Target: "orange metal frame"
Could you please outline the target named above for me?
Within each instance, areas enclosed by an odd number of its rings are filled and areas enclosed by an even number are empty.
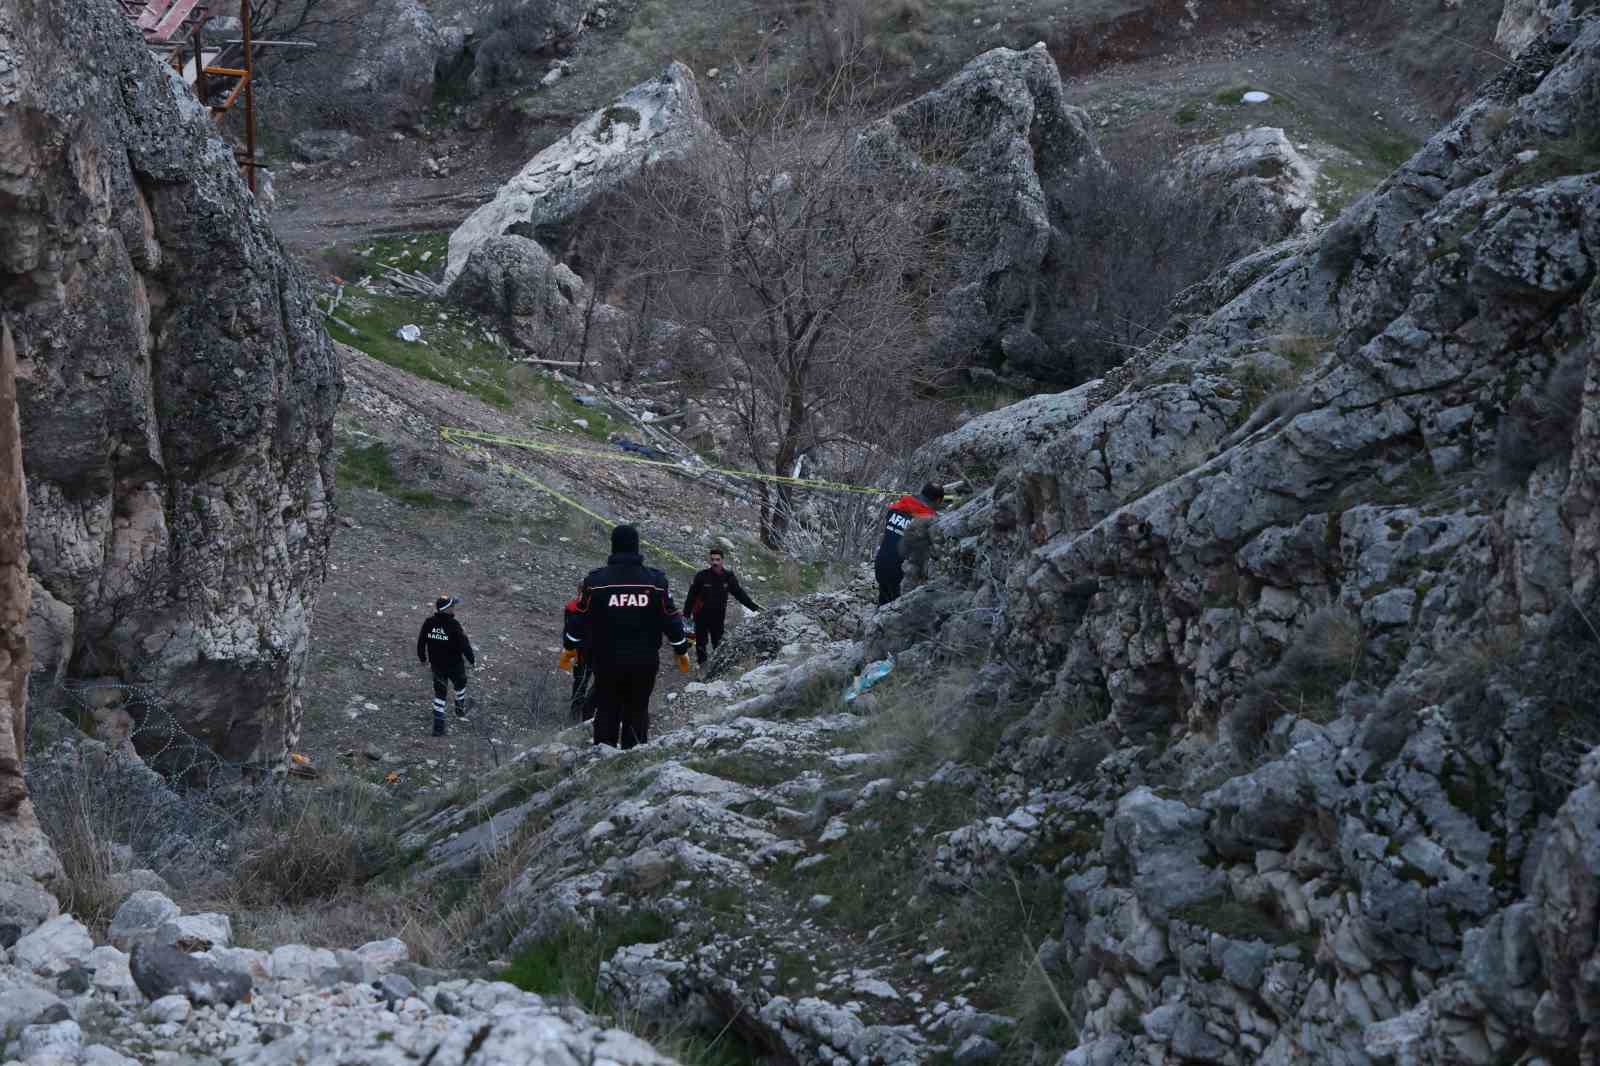
[[[203,48],[202,27],[214,5],[200,0],[119,0],[126,16],[136,24],[152,50],[166,53],[168,62],[182,74],[189,46],[184,43],[184,29],[191,42],[195,66],[194,90],[220,125],[242,95],[244,106],[244,150],[234,152],[252,194],[256,191],[256,131],[253,85],[253,74],[256,46],[253,39],[252,0],[239,0],[239,16],[242,28],[239,57],[232,65],[207,65]],[[212,78],[234,80],[220,104],[209,104]],[[218,60],[233,59],[234,47],[230,45],[215,54]]]

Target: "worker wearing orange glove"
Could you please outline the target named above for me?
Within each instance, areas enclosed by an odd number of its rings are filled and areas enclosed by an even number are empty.
[[[575,609],[568,613],[560,665],[563,670],[574,666],[580,654],[595,675],[594,742],[627,749],[648,741],[649,720],[648,703],[659,669],[659,650],[664,637],[672,646],[681,672],[689,672],[688,643],[682,616],[673,605],[665,573],[644,565],[636,527],[620,524],[611,533],[611,553],[606,565],[591,572],[581,586]]]
[[[557,668],[573,674],[572,691],[570,701],[570,722],[575,723],[592,720],[595,708],[595,676],[588,660],[581,651],[573,648],[563,650]],[[572,632],[577,624],[575,620],[580,611],[580,602],[583,592],[583,587],[580,581],[577,595],[568,601],[564,608],[563,633]]]

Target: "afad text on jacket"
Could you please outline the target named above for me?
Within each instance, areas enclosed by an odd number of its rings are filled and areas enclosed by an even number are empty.
[[[656,666],[663,637],[671,644],[676,654],[686,654],[687,644],[682,616],[672,602],[665,573],[644,565],[639,553],[625,552],[610,555],[606,566],[594,570],[586,577],[574,611],[568,611],[563,646],[582,652],[587,661],[602,674],[609,668]]]
[[[918,519],[935,517],[937,513],[930,503],[918,495],[905,495],[889,506],[886,516],[883,537],[876,556],[876,562],[898,564],[901,560],[899,548],[905,531]]]

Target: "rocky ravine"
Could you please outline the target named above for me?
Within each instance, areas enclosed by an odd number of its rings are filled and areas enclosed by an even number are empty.
[[[16,352],[29,497],[28,540],[34,590],[30,624],[37,678],[45,685],[66,678],[142,684],[174,707],[180,727],[229,760],[273,762],[296,735],[309,616],[325,563],[331,520],[332,420],[340,389],[337,364],[307,289],[238,176],[228,149],[193,96],[154,60],[116,7],[93,0],[24,2],[0,12],[0,312]],[[130,724],[115,688],[96,710],[111,736]],[[60,56],[96,55],[93,65],[63,78]]]
[[[1257,253],[1187,295],[1166,345],[1105,381],[998,412],[927,450],[926,466],[992,475],[993,486],[937,524],[942,574],[855,629],[844,593],[760,617],[724,655],[724,666],[780,656],[734,686],[702,690],[701,723],[624,757],[557,745],[530,754],[497,789],[414,827],[428,870],[467,869],[520,840],[539,856],[504,899],[520,943],[643,908],[669,922],[661,943],[623,946],[602,970],[602,986],[645,1017],[695,1014],[740,1026],[754,1044],[809,1064],[1016,1058],[1063,1063],[1566,1063],[1595,1057],[1596,807],[1600,776],[1594,708],[1596,451],[1600,362],[1600,19],[1559,21],[1411,161],[1320,235]],[[1006,880],[1060,891],[1049,937],[1029,947],[1071,1019],[1051,1035],[996,998],[981,945],[961,930],[962,910],[1000,907]],[[908,719],[954,754],[936,765],[881,741],[909,700],[892,687],[843,713],[836,696],[860,662],[891,654],[931,719]],[[875,880],[876,852],[897,863],[895,880]],[[863,883],[894,899],[876,904],[848,893]],[[957,818],[940,799],[954,791],[969,805]]]

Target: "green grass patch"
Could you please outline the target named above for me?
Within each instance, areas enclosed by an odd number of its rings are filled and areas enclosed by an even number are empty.
[[[977,814],[974,798],[960,789],[930,785],[908,800],[897,800],[892,792],[879,795],[873,802],[849,815],[850,831],[843,839],[828,844],[823,861],[798,870],[791,864],[779,867],[771,879],[803,900],[819,894],[833,897],[820,919],[861,935],[880,924],[899,921],[919,879],[909,874],[923,864],[934,835],[965,825]]]
[[[622,947],[642,943],[660,943],[671,935],[670,922],[650,911],[634,911],[623,915],[598,917],[592,930],[572,923],[533,943],[513,959],[500,978],[524,990],[542,995],[571,997],[591,1011],[606,1006],[597,989],[599,966]]]
[[[347,445],[339,457],[338,472],[339,483],[346,487],[360,487],[377,491],[409,505],[426,509],[465,509],[471,506],[470,502],[460,498],[441,496],[429,490],[407,486],[394,470],[387,445],[379,441],[364,445]]]
[[[757,755],[740,752],[734,752],[691,761],[685,764],[691,769],[737,783],[757,787],[770,787],[791,780],[802,772],[802,768],[766,755]]]
[[[606,443],[614,432],[629,437],[629,428],[626,423],[609,415],[602,407],[585,405],[579,402],[573,389],[564,382],[527,367],[517,367],[512,371],[511,380],[515,388],[544,404],[554,427],[564,431],[580,433],[600,443]],[[581,419],[587,425],[579,426],[574,422]]]
[[[512,406],[511,364],[499,347],[487,339],[477,319],[440,301],[407,295],[372,293],[348,285],[343,299],[325,323],[330,336],[385,363],[419,377],[465,392],[501,409]],[[405,324],[416,324],[422,331],[422,341],[414,343],[401,340],[396,333]]]
[[[1565,138],[1555,139],[1538,146],[1538,156],[1513,173],[1511,184],[1512,188],[1523,188],[1545,183],[1563,177],[1600,171],[1600,125],[1592,128],[1580,128]]]
[[[373,263],[382,264],[415,273],[430,275],[441,273],[447,261],[450,230],[438,230],[376,238],[364,247],[356,250],[356,254]]]
[[[1174,918],[1235,940],[1247,941],[1254,940],[1277,946],[1299,943],[1301,936],[1292,929],[1258,908],[1232,899],[1220,899],[1191,905],[1176,912]]]

